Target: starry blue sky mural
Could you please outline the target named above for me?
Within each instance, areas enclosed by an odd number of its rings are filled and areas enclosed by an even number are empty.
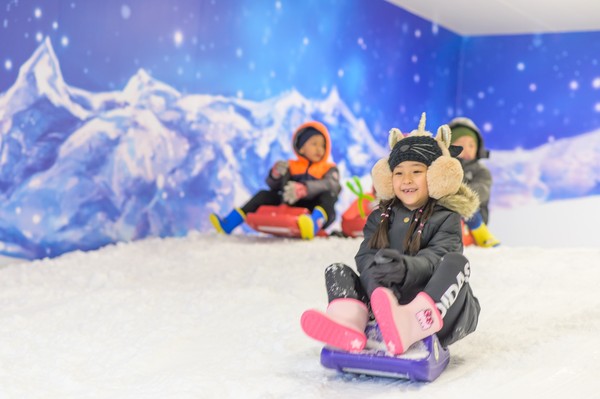
[[[363,117],[376,136],[384,136],[390,126],[410,128],[422,111],[427,111],[433,125],[442,123],[457,114],[469,115],[481,125],[490,147],[499,149],[530,148],[558,138],[584,133],[600,127],[600,64],[600,36],[599,32],[508,36],[461,37],[384,1],[344,0],[308,1],[262,0],[253,2],[213,0],[146,1],[140,0],[94,2],[71,0],[24,1],[7,0],[0,11],[0,91],[4,91],[14,82],[19,67],[46,36],[51,38],[60,61],[65,80],[71,85],[93,91],[120,90],[140,67],[184,93],[218,94],[263,101],[293,87],[309,98],[322,98],[335,87],[357,116]]]
[[[383,1],[346,0],[308,1],[261,0],[253,2],[213,0],[181,0],[172,2],[139,0],[94,2],[71,0],[24,1],[7,0],[0,10],[0,91],[4,91],[14,82],[19,67],[47,35],[53,41],[67,84],[93,91],[120,90],[140,67],[184,93],[218,94],[261,101],[294,87],[308,98],[323,98],[335,87],[357,116],[363,117],[376,137],[384,137],[390,126],[410,129],[422,111],[427,111],[432,125],[443,123],[457,114],[469,115],[482,126],[489,146],[496,149],[529,148],[563,137],[574,136],[600,127],[600,36],[599,32],[536,35],[461,37]]]
[[[574,136],[600,128],[600,32],[573,33],[465,38],[463,46],[464,59],[461,68],[461,85],[457,99],[457,112],[475,116],[488,137],[488,142],[495,148],[509,149],[518,147],[529,149],[560,138]]]
[[[260,101],[294,88],[308,98],[322,99],[335,87],[357,116],[364,118],[374,134],[384,137],[391,126],[412,129],[423,111],[429,112],[432,125],[443,123],[452,115],[456,83],[460,37],[383,1],[346,0],[308,1],[261,0],[250,3],[242,1],[202,0],[157,1],[139,0],[93,2],[72,0],[36,1],[10,0],[0,11],[0,51],[3,67],[0,73],[0,91],[5,90],[14,82],[18,69],[45,37],[50,36],[60,62],[64,78],[69,85],[93,91],[120,90],[138,69],[143,68],[156,78],[184,93],[217,94]]]

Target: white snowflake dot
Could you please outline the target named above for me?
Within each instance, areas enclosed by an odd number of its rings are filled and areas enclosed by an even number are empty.
[[[579,88],[579,84],[576,80],[572,80],[569,84],[569,88],[572,90],[577,90]]]
[[[174,32],[173,36],[173,40],[176,47],[180,47],[183,43],[184,37],[182,32],[178,30]]]
[[[121,17],[126,20],[130,18],[131,14],[131,10],[129,6],[127,5],[122,5],[121,8]]]

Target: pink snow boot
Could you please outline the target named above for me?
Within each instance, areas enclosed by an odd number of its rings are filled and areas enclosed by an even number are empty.
[[[365,347],[367,339],[364,331],[368,321],[368,310],[365,304],[358,300],[350,298],[341,298],[331,301],[325,313],[312,309],[304,312],[301,317],[301,325],[304,332],[312,338],[337,348],[348,351],[360,351]]]
[[[443,319],[432,298],[424,292],[420,292],[408,305],[399,305],[397,298],[389,288],[379,287],[371,294],[371,307],[388,350],[394,354],[402,354],[414,343],[439,331],[443,325]]]

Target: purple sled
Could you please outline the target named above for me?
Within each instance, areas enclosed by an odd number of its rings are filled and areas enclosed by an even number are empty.
[[[359,352],[348,352],[325,346],[321,352],[321,363],[324,367],[344,372],[385,377],[408,379],[414,381],[432,382],[443,372],[449,362],[449,351],[441,346],[436,334],[424,339],[414,344],[402,355],[393,355],[386,351],[377,326],[369,324],[366,331],[368,339],[367,347]]]

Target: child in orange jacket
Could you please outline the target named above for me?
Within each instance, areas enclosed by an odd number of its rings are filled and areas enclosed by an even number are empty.
[[[335,163],[329,162],[331,147],[329,132],[323,124],[315,121],[302,124],[295,132],[292,141],[294,151],[298,158],[285,161],[277,161],[271,169],[266,181],[270,190],[261,190],[240,208],[235,208],[226,217],[221,218],[214,213],[210,215],[210,220],[217,231],[222,233],[229,234],[244,221],[247,214],[256,211],[261,205],[278,205],[285,203],[291,206],[308,208],[312,215],[301,215],[298,219],[298,226],[303,239],[312,239],[321,229],[330,225],[336,217],[334,207],[341,189],[339,177],[339,172]]]

